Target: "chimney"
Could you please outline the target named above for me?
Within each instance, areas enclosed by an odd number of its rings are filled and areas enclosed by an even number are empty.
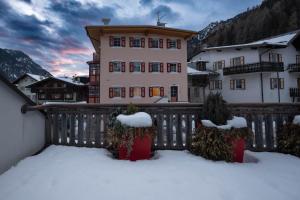
[[[110,23],[111,19],[109,18],[102,18],[102,21],[104,25],[108,25]]]

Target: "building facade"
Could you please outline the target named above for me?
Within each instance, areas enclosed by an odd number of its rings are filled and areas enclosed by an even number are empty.
[[[63,77],[50,77],[40,81],[27,86],[27,88],[30,88],[32,93],[36,93],[36,101],[38,104],[42,104],[48,102],[68,102],[72,103],[77,102],[87,102],[88,94],[88,85],[85,84],[74,80],[75,79]]]
[[[27,86],[39,81],[40,81],[46,78],[46,77],[38,75],[27,73],[26,73],[14,81],[13,84],[15,84],[20,91],[21,91],[29,98],[33,101],[35,102],[36,100],[36,94],[31,92],[31,89],[29,88],[27,88]]]
[[[247,44],[236,45],[206,48],[197,56],[193,57],[191,61],[196,63],[203,60],[207,61],[207,68],[218,73],[220,75],[209,79],[209,83],[206,89],[206,94],[220,92],[223,96],[225,100],[231,103],[263,103],[296,102],[300,100],[300,42],[299,31],[289,33],[274,37]]]
[[[196,32],[185,30],[169,28],[157,26],[111,26],[105,25],[103,26],[87,26],[86,31],[95,49],[96,53],[95,59],[89,63],[90,67],[90,103],[154,103],[160,101],[161,98],[168,98],[170,102],[188,102],[187,67],[187,39],[196,34]],[[91,70],[91,67],[96,70]]]

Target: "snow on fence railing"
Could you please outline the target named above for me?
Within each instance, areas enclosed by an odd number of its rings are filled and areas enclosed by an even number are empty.
[[[68,105],[64,104],[51,104],[47,105],[23,108],[28,111],[38,109],[46,111],[46,136],[48,145],[52,144],[63,145],[93,147],[106,147],[105,140],[108,125],[109,114],[119,107],[126,109],[126,105],[106,105],[84,104],[72,104]],[[154,149],[180,150],[188,149],[190,145],[190,140],[195,130],[196,124],[201,121],[202,109],[202,104],[150,104],[148,105],[137,105],[141,111],[149,113],[157,127],[157,132],[154,144]],[[243,116],[247,121],[247,126],[253,130],[253,136],[247,142],[247,149],[257,151],[275,151],[277,146],[276,139],[280,129],[284,123],[291,122],[294,116],[300,114],[300,104],[228,104],[234,116]]]

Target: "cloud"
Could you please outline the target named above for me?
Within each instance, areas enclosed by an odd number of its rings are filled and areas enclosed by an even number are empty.
[[[180,14],[172,10],[169,6],[164,5],[160,5],[156,7],[151,11],[151,16],[156,17],[159,12],[162,17],[163,15],[163,19],[166,20],[172,20],[176,21],[180,16]]]

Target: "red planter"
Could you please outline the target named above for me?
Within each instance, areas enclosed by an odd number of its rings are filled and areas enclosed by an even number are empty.
[[[129,160],[134,161],[139,160],[150,159],[151,157],[151,152],[152,140],[150,135],[146,134],[143,136],[139,136],[135,137],[132,148],[132,150],[129,156],[127,154],[127,147],[125,146],[120,146],[119,149],[119,159],[122,160]]]
[[[234,139],[233,141],[232,139],[233,153],[232,151],[233,155],[233,161],[236,162],[243,163],[244,154],[245,144],[245,140],[243,139]]]

